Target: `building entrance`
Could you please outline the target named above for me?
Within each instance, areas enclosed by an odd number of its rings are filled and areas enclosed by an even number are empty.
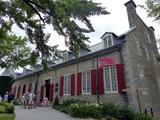
[[[45,97],[49,99],[50,91],[50,80],[45,80],[45,90],[46,88],[45,93],[46,91]]]

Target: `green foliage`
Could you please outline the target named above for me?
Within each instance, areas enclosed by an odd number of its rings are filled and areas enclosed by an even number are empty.
[[[57,95],[55,98],[54,104],[53,102],[53,106],[58,105],[59,105],[59,99]]]
[[[51,45],[47,44],[51,34],[44,32],[46,25],[52,25],[54,30],[60,35],[65,38],[65,43],[73,53],[77,54],[80,48],[87,48],[86,42],[88,42],[89,38],[85,36],[85,33],[93,32],[94,30],[90,21],[88,17],[95,15],[101,15],[110,14],[105,9],[98,4],[93,2],[89,0],[37,0],[39,1],[31,0],[12,0],[8,1],[4,0],[0,0],[0,38],[2,42],[0,44],[0,52],[2,56],[0,60],[0,66],[5,67],[9,67],[11,66],[16,67],[20,66],[22,67],[28,64],[35,65],[39,60],[46,68],[46,63],[49,61],[59,59],[62,55],[62,51],[58,50],[56,45]],[[23,37],[18,37],[13,34],[14,30],[12,29],[15,24],[22,30],[26,33],[26,37],[22,38]],[[34,46],[32,49],[26,45],[29,41]],[[84,23],[84,27],[77,24],[77,21]],[[57,40],[56,38],[53,39]]]
[[[146,10],[148,14],[149,17],[154,17],[155,20],[159,22],[160,22],[160,2],[157,0],[146,0],[145,5],[139,5]]]
[[[135,120],[153,120],[152,117],[145,115],[147,114],[141,113],[137,113],[136,116]]]
[[[0,120],[15,120],[15,114],[0,114]]]
[[[79,103],[81,101],[77,99],[71,99],[69,100],[64,100],[62,103],[63,106],[67,106],[65,107],[72,105],[70,104]]]
[[[20,105],[20,100],[19,99],[15,99],[13,102],[14,105]]]
[[[0,106],[0,113],[6,113],[6,109],[5,106],[1,105]]]
[[[106,104],[102,104],[101,107],[103,114],[105,115],[114,117],[120,120],[134,120],[135,116],[135,113],[132,109],[128,108],[115,106],[114,104],[110,103],[104,103]]]
[[[100,109],[97,104],[93,104],[87,103],[83,104],[85,103],[81,103],[77,104],[79,103],[73,103],[75,104],[71,104],[70,109],[71,115],[75,117],[85,118],[90,117],[96,118],[100,118],[102,116],[101,112],[102,113]]]
[[[1,76],[0,79],[0,95],[2,95],[6,93],[4,92],[10,91],[11,85],[12,84],[12,80],[13,78],[6,76]]]
[[[11,103],[4,102],[0,102],[0,106],[3,106],[5,109],[5,113],[10,113],[8,114],[14,113],[14,111],[15,109],[13,104]]]

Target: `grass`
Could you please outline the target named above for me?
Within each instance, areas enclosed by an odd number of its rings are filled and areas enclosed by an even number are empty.
[[[4,113],[6,114],[0,114],[0,120],[15,120],[15,114],[8,114]]]

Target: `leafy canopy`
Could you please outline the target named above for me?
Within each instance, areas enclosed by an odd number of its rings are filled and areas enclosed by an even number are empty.
[[[0,39],[4,42],[0,42],[0,47],[2,55],[0,62],[0,66],[5,67],[12,66],[16,67],[17,66],[25,66],[26,64],[30,64],[34,65],[36,62],[41,61],[45,65],[47,61],[54,60],[58,59],[63,53],[56,48],[59,46],[52,46],[47,44],[49,39],[50,35],[49,33],[44,33],[44,30],[47,24],[52,25],[54,30],[60,35],[64,36],[65,40],[65,43],[73,53],[77,54],[80,48],[87,48],[86,42],[89,41],[89,38],[85,36],[85,33],[89,33],[95,31],[89,19],[90,16],[97,15],[101,15],[110,14],[106,10],[97,3],[93,3],[92,0],[10,0],[8,1],[4,0],[0,0],[0,29],[5,32],[0,32]],[[25,38],[15,36],[11,34],[11,28],[15,23],[22,30],[27,34]],[[28,47],[27,44],[28,42],[35,45],[35,49]],[[85,28],[77,24],[76,21],[82,22],[85,26]],[[13,32],[18,32],[17,30]],[[53,40],[57,40],[56,38]],[[5,38],[2,37],[5,36]]]

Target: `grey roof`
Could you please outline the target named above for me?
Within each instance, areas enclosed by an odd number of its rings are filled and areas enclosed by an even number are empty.
[[[129,29],[129,30],[122,34],[118,36],[118,38],[122,38],[120,37],[125,36],[127,35],[136,29],[136,26],[133,27]]]
[[[15,74],[14,70],[10,68],[6,68],[1,75],[2,76],[14,76]]]
[[[89,50],[86,52],[87,53],[77,58],[74,58],[65,62],[64,63],[62,59],[60,59],[58,60],[53,62],[49,62],[48,65],[49,69],[56,69],[56,68],[61,66],[70,64],[78,61],[83,60],[90,57],[99,55],[99,54],[104,52],[102,51],[106,51],[103,53],[111,52],[112,50],[113,49],[114,49],[120,46],[123,47],[119,44],[118,44],[114,46],[109,48],[105,48],[103,42],[99,42],[101,43],[98,43],[94,45],[89,47]],[[43,66],[39,64],[37,64],[35,68],[33,70],[25,69],[28,70],[21,75],[16,76],[15,80],[17,80],[19,78],[23,78],[27,76],[35,74],[40,74],[38,73],[43,72]],[[116,34],[109,32],[104,32],[106,33],[102,35],[104,36],[106,34],[112,34],[118,38],[120,40],[124,37],[130,33],[137,28],[135,27],[130,28],[128,31],[127,31],[119,36],[116,35]]]

